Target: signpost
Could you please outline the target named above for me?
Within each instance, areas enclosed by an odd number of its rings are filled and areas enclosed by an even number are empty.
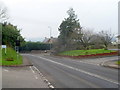
[[[2,49],[5,49],[5,53],[6,55],[6,50],[7,46],[6,45],[2,45]]]

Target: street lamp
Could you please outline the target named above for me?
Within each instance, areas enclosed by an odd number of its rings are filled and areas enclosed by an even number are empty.
[[[49,25],[48,27],[50,30],[50,41],[51,39],[51,35],[52,29]],[[50,52],[51,50],[51,41],[50,43]]]

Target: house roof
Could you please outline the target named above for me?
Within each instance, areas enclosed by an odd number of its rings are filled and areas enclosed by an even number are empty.
[[[45,37],[44,41],[42,42],[45,43],[49,41],[49,40],[50,39]]]
[[[43,40],[43,43],[52,43],[56,41],[58,39],[56,38],[52,38],[54,37],[48,38],[44,37],[46,38]]]
[[[118,35],[117,38],[120,38],[120,35]]]

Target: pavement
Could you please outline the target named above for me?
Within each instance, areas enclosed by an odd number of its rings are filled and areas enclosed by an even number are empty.
[[[113,60],[111,61],[107,61],[100,64],[102,66],[111,68],[120,69],[120,65],[117,65],[116,62],[117,61],[119,60]]]
[[[48,81],[46,79],[38,69],[37,71],[37,68],[32,65],[32,63],[27,59],[29,58],[23,57],[23,64],[15,67],[13,66],[6,67],[2,67],[2,88],[48,88],[48,89],[50,88],[50,84],[48,84]]]

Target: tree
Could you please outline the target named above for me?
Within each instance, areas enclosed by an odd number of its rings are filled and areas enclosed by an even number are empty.
[[[99,31],[99,36],[102,43],[104,44],[106,50],[107,48],[108,50],[108,45],[112,43],[111,42],[113,38],[114,35],[112,34],[108,31],[101,31],[100,33]]]
[[[20,47],[20,51],[22,52],[36,50],[50,50],[50,44],[46,44],[39,42],[34,42],[28,41],[30,42],[25,42],[25,44],[24,45]]]
[[[78,39],[81,45],[82,44],[84,48],[85,49],[89,49],[89,47],[91,44],[94,37],[94,33],[90,30],[88,30],[82,29],[81,34],[82,32],[82,36]]]
[[[2,23],[6,20],[8,19],[7,11],[7,7],[6,9],[1,3],[0,6],[0,46],[2,44],[1,40],[2,42]]]
[[[3,22],[8,19],[7,10],[7,8],[0,4],[0,23],[4,23]]]
[[[0,46],[2,43],[2,24],[0,22]]]
[[[80,34],[77,32],[81,32],[81,27],[79,21],[79,19],[77,19],[77,15],[75,15],[75,10],[74,12],[73,8],[70,8],[67,12],[69,17],[67,18],[65,18],[65,21],[64,19],[60,25],[58,30],[60,31],[60,35],[58,37],[59,49],[63,48],[62,49],[62,51],[65,50],[69,50],[73,48],[71,48],[75,42],[76,36],[75,38],[76,34]]]
[[[14,47],[15,45],[15,43],[17,39],[17,37],[19,37],[22,43],[24,40],[25,39],[21,36],[20,31],[17,27],[18,26],[15,26],[10,23],[8,23],[4,22],[2,25],[2,44],[5,44],[11,47]]]

